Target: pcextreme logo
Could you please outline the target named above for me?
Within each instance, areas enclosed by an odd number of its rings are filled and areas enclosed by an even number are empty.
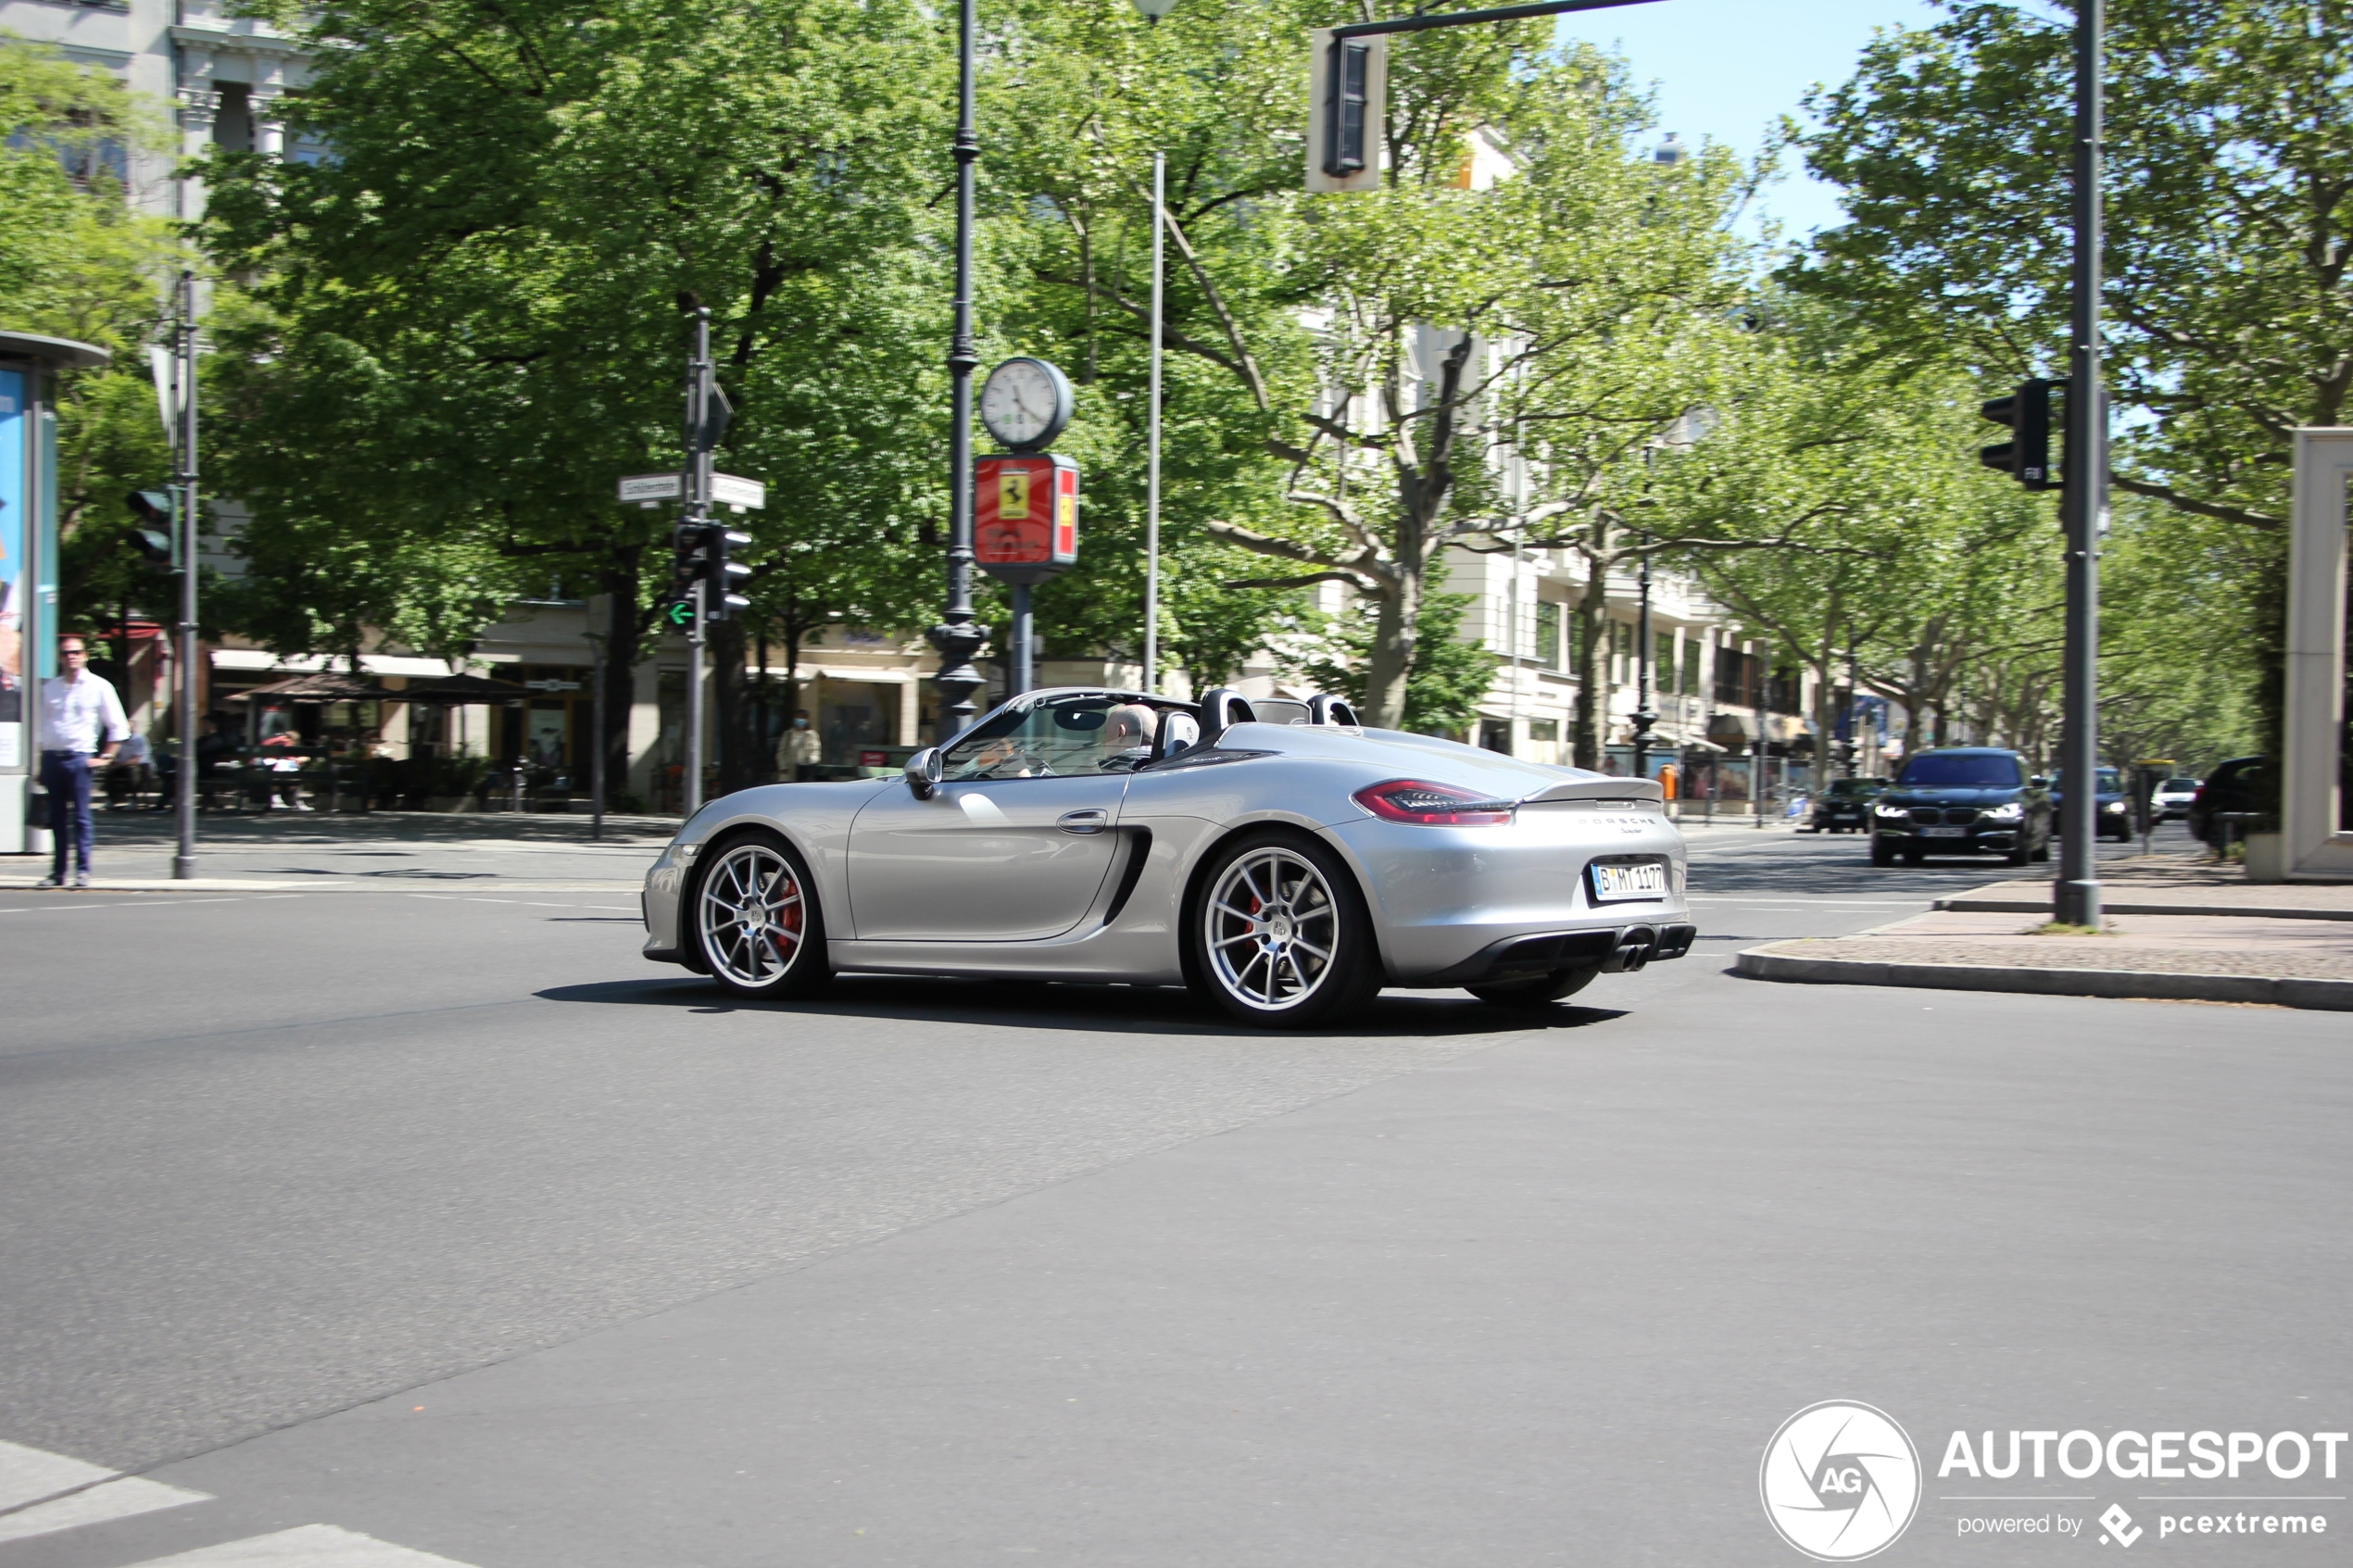
[[[1869,1558],[1896,1541],[1913,1520],[1920,1500],[1922,1467],[1917,1451],[1902,1426],[1878,1409],[1856,1401],[1831,1400],[1809,1406],[1786,1420],[1768,1443],[1760,1468],[1760,1492],[1768,1518],[1785,1542],[1815,1561],[1843,1562]]]

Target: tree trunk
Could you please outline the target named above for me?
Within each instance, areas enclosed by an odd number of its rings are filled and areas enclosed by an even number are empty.
[[[635,548],[614,553],[601,571],[599,586],[608,605],[604,628],[604,734],[597,739],[604,749],[607,800],[628,787],[629,737],[640,635],[638,618],[638,550]]]
[[[1372,648],[1367,669],[1364,721],[1370,727],[1396,729],[1404,723],[1406,689],[1415,656],[1423,573],[1407,568],[1395,589],[1378,598]]]
[[[718,786],[722,795],[750,787],[760,782],[758,749],[753,734],[753,710],[748,681],[746,631],[740,620],[732,619],[710,624],[707,650],[716,713]]]
[[[1587,558],[1588,578],[1583,595],[1577,603],[1574,619],[1578,646],[1575,666],[1578,688],[1573,723],[1572,764],[1583,770],[1601,771],[1605,755],[1608,713],[1607,655],[1604,634],[1606,625],[1606,567],[1590,554]]]

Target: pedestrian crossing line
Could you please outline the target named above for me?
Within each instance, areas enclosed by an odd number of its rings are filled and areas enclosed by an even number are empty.
[[[121,1477],[0,1515],[0,1544],[130,1517],[210,1499],[209,1495],[136,1477]]]
[[[397,1546],[330,1525],[312,1524],[132,1564],[129,1568],[470,1568],[453,1560]]]
[[[0,1440],[0,1511],[6,1511],[116,1477],[120,1473],[89,1462]]]
[[[209,1495],[131,1476],[85,1461],[22,1446],[0,1441],[0,1544],[206,1500]]]

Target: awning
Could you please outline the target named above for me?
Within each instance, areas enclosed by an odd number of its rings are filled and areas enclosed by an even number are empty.
[[[242,702],[258,698],[269,701],[321,704],[347,701],[382,700],[391,696],[374,684],[338,672],[322,671],[296,676],[228,696],[227,700]]]
[[[525,685],[468,674],[458,674],[434,678],[411,680],[402,690],[378,694],[387,700],[458,705],[523,702],[535,695]]]

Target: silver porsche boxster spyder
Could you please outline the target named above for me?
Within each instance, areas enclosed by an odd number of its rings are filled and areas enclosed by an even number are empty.
[[[944,746],[916,753],[900,777],[769,785],[728,795],[696,812],[650,869],[643,894],[647,957],[699,971],[743,997],[801,996],[839,972],[1187,985],[1247,1024],[1301,1026],[1335,1020],[1385,986],[1464,987],[1493,1004],[1539,1006],[1577,992],[1596,977],[1684,955],[1695,935],[1684,897],[1685,849],[1655,783],[1539,765],[1444,740],[1361,726],[1343,700],[1252,701],[1224,688],[1191,702],[1111,689],[1051,689],[1010,699]]]

